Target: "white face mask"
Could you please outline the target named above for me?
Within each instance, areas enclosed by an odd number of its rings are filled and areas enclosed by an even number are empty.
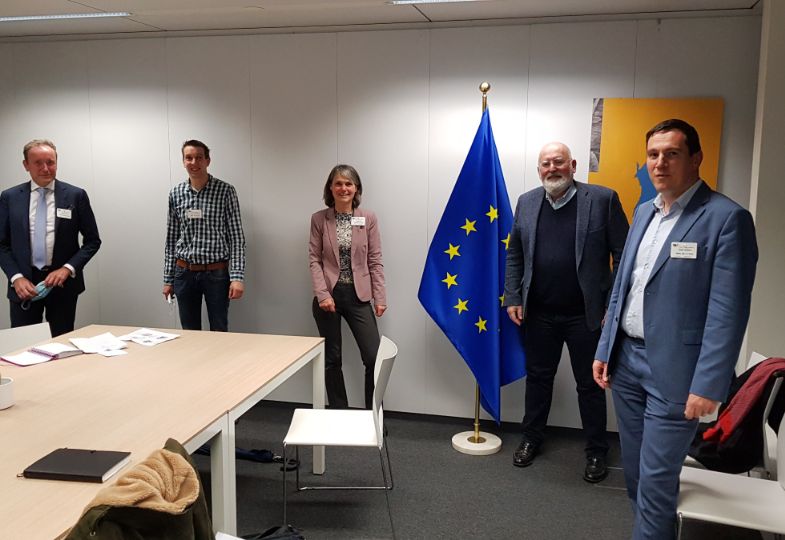
[[[34,302],[40,300],[44,298],[48,295],[52,288],[46,286],[44,281],[40,281],[35,287],[36,295],[28,300],[23,301],[21,307],[24,309],[29,309],[30,302]]]
[[[44,280],[36,285],[36,296],[32,297],[30,301],[36,301],[40,300],[44,298],[48,295],[52,288],[46,286]]]

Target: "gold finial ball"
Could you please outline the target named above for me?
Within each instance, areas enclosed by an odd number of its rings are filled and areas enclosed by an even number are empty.
[[[482,93],[486,93],[490,90],[491,86],[490,83],[486,82],[482,82],[479,87],[479,88]]]

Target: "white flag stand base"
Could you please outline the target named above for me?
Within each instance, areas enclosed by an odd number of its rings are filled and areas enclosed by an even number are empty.
[[[453,436],[452,441],[453,448],[459,452],[470,455],[488,455],[496,453],[501,449],[502,442],[500,438],[492,434],[484,432],[479,432],[481,442],[474,442],[475,431],[464,431]]]

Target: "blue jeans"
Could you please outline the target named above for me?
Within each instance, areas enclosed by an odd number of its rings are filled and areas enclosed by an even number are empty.
[[[174,292],[177,300],[181,324],[184,330],[202,330],[201,313],[202,297],[204,297],[211,331],[228,331],[229,285],[229,275],[227,269],[200,271],[192,271],[176,266],[174,280]]]

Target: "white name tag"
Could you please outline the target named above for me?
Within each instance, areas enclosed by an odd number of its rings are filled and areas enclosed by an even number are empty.
[[[697,243],[693,242],[672,242],[671,244],[670,257],[676,259],[697,259]]]
[[[351,226],[358,226],[362,227],[365,226],[365,222],[366,218],[364,216],[360,216],[354,217],[354,215],[351,219]]]
[[[186,217],[189,219],[202,219],[203,217],[202,209],[187,209],[186,212]]]
[[[57,218],[68,219],[72,219],[72,210],[70,209],[58,208],[56,210],[56,216]]]

